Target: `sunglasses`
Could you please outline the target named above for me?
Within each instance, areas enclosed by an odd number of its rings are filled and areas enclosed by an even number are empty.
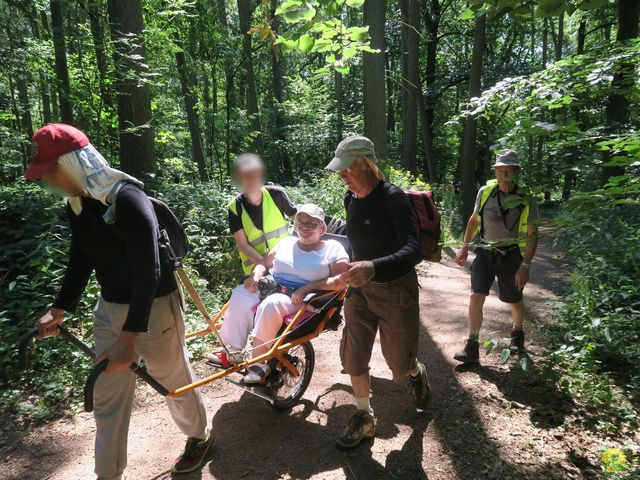
[[[314,229],[320,225],[320,222],[316,221],[306,221],[308,222],[302,221],[296,221],[295,224],[298,228],[310,229]]]

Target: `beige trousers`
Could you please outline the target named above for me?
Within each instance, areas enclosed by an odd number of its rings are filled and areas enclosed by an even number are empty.
[[[99,375],[94,392],[94,415],[96,423],[95,458],[95,472],[101,480],[120,480],[127,463],[127,446],[128,430],[136,381],[136,376],[131,370]],[[139,335],[136,344],[136,351],[144,360],[149,373],[163,385],[170,390],[186,385],[195,379],[189,363],[184,336],[185,330],[178,292],[166,296],[157,298],[153,302],[149,323],[149,331]],[[174,421],[187,437],[205,438],[207,424],[205,408],[199,392],[195,390],[165,400]],[[100,355],[117,340],[127,316],[129,305],[112,303],[100,298],[94,310],[94,334],[96,355]]]

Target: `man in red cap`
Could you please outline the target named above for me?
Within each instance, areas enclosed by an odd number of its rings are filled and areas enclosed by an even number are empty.
[[[125,173],[110,167],[83,132],[65,124],[48,124],[33,135],[34,146],[37,150],[25,173],[26,179],[42,179],[45,183],[68,196],[68,212],[72,234],[68,265],[61,288],[49,311],[37,323],[41,338],[57,334],[65,311],[74,312],[93,271],[101,288],[101,295],[93,313],[93,328],[97,363],[108,358],[107,375],[101,375],[95,387],[95,403],[94,414],[96,422],[95,471],[99,480],[122,480],[127,461],[127,437],[136,377],[128,368],[131,362],[143,357],[151,375],[170,390],[192,382],[194,378],[188,359],[184,337],[185,331],[179,297],[171,263],[160,251],[157,238],[158,224],[151,202],[143,191],[141,182]],[[188,439],[183,453],[172,468],[173,473],[189,472],[200,468],[214,437],[208,432],[205,409],[198,391],[166,399],[169,410],[175,422]]]

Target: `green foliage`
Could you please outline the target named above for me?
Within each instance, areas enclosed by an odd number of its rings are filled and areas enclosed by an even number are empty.
[[[275,39],[275,44],[285,52],[298,49],[305,53],[314,53],[323,55],[326,59],[326,67],[316,69],[316,76],[320,77],[328,73],[330,68],[334,68],[339,72],[346,75],[349,71],[349,66],[354,64],[355,57],[362,52],[379,52],[369,46],[370,39],[367,26],[347,26],[343,20],[343,10],[362,7],[364,0],[284,0],[276,9],[275,14],[280,15],[291,28]]]
[[[562,337],[553,354],[553,362],[559,366],[562,372],[559,383],[564,390],[589,406],[592,412],[597,412],[595,420],[599,427],[614,431],[631,426],[637,428],[639,421],[636,408],[640,399],[640,326],[637,320],[640,316],[640,211],[634,206],[609,206],[591,210],[590,221],[564,229],[559,234],[560,241],[574,270],[571,280],[571,291],[562,309]]]

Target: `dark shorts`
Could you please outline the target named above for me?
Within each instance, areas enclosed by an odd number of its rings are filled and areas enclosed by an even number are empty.
[[[407,373],[415,368],[419,337],[420,312],[419,307],[419,285],[415,271],[394,282],[384,283],[369,282],[362,287],[350,289],[344,304],[345,323],[340,348],[340,355],[344,373],[357,376],[366,374],[369,370],[369,363],[377,331],[380,330],[380,342],[383,355],[393,374],[393,378],[397,382],[404,380]]]
[[[499,299],[506,303],[517,303],[521,301],[523,297],[521,290],[516,287],[515,280],[515,275],[521,263],[523,258],[518,248],[513,248],[504,253],[497,250],[490,250],[478,248],[476,252],[476,257],[471,266],[471,287],[473,293],[488,295],[492,285],[497,276],[498,282]]]

